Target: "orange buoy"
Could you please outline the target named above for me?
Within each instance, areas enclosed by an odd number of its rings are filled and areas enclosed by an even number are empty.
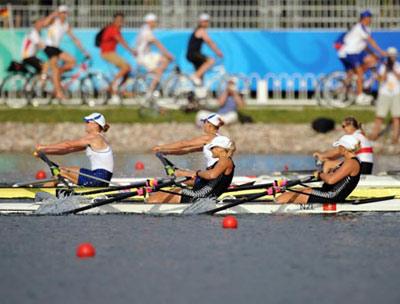
[[[40,170],[36,172],[35,178],[39,180],[44,179],[47,177],[46,172],[42,170]]]
[[[225,216],[223,219],[222,223],[222,227],[225,229],[237,229],[238,225],[238,221],[237,221],[236,217],[232,216]]]
[[[138,160],[135,164],[135,169],[138,170],[144,170],[144,166],[145,167],[143,162],[139,161]]]
[[[95,247],[90,243],[83,243],[79,244],[76,250],[76,256],[80,258],[90,258],[95,256],[96,252]]]

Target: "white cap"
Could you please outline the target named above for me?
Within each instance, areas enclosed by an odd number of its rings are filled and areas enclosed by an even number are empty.
[[[335,147],[342,146],[346,149],[350,151],[353,151],[357,150],[357,147],[360,143],[358,139],[357,139],[352,135],[344,135],[337,141],[333,143],[334,148]]]
[[[58,12],[65,13],[66,13],[70,10],[69,9],[67,5],[60,5],[58,8]]]
[[[210,15],[206,13],[201,13],[203,14],[200,14],[198,19],[200,22],[205,21],[209,21],[210,19]]]
[[[232,141],[227,137],[225,136],[217,136],[208,144],[208,148],[211,149],[214,147],[220,147],[226,149],[232,149],[233,147]]]
[[[150,22],[157,21],[158,18],[157,17],[154,13],[149,13],[145,15],[143,20],[145,21],[143,22]]]
[[[211,113],[211,114],[206,117],[206,118],[201,120],[202,122],[206,122],[206,121],[217,127],[223,126],[224,122],[222,118],[219,114],[215,113]]]
[[[84,119],[86,122],[90,122],[91,121],[95,122],[103,128],[105,127],[106,123],[105,117],[100,113],[98,113],[96,112],[84,117]]]
[[[394,47],[390,47],[387,49],[387,53],[392,56],[397,56],[398,52],[396,48]]]

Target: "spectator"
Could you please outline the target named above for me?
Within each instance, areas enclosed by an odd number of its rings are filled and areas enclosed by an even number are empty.
[[[397,49],[393,47],[387,48],[388,57],[387,61],[380,67],[378,72],[379,74],[380,85],[376,109],[376,115],[374,127],[370,139],[374,140],[378,139],[384,120],[390,111],[393,125],[392,136],[392,143],[398,143],[400,130],[400,63],[396,61],[397,53]]]
[[[217,112],[222,118],[225,124],[231,124],[235,123],[239,121],[239,116],[238,109],[244,107],[245,103],[242,97],[237,89],[237,82],[236,78],[231,78],[228,82],[225,91],[219,96],[218,100],[219,108]],[[196,123],[201,126],[201,121],[205,118],[209,116],[212,112],[204,110],[200,110],[196,116]]]

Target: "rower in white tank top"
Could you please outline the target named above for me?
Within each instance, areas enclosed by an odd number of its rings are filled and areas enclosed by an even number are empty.
[[[352,135],[359,141],[361,146],[360,150],[356,153],[357,157],[360,161],[360,162],[373,163],[373,148],[371,143],[362,132],[361,130],[356,130]]]
[[[86,146],[86,154],[90,161],[91,165],[91,170],[93,171],[98,169],[102,169],[106,170],[111,173],[113,173],[114,162],[113,161],[113,153],[111,148],[109,145],[107,148],[100,150],[93,150],[90,146]]]
[[[56,47],[58,48],[60,46],[62,39],[67,32],[69,28],[69,24],[67,21],[63,22],[59,19],[61,18],[56,18],[53,23],[49,26],[47,34],[46,44],[47,46]]]

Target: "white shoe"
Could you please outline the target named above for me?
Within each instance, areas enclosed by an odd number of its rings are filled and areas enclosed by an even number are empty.
[[[199,78],[193,74],[193,75],[190,76],[190,78],[196,86],[201,86],[202,84],[202,79]]]
[[[356,104],[359,105],[371,105],[371,103],[373,100],[373,96],[362,93],[363,94],[359,94],[356,98]]]
[[[120,105],[121,101],[120,97],[118,95],[114,94],[113,94],[110,99],[108,103],[111,105]]]

